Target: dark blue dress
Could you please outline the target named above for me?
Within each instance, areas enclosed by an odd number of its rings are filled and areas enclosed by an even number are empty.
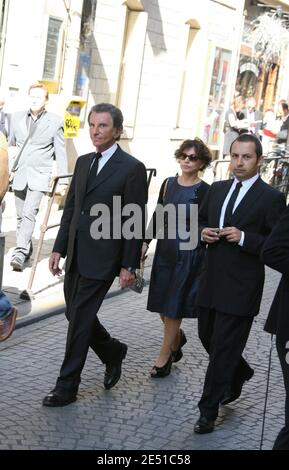
[[[203,260],[205,251],[205,247],[199,246],[193,250],[179,250],[179,238],[175,240],[158,240],[155,253],[152,269],[149,289],[147,309],[150,311],[157,312],[165,316],[178,319],[185,318],[192,318],[197,316],[194,307],[196,295],[198,287],[198,278]],[[165,204],[186,204],[187,208],[187,231],[189,228],[189,210],[190,204],[200,204],[210,186],[202,181],[192,186],[182,186],[178,184],[177,177],[171,177],[168,181],[166,192],[163,202]]]

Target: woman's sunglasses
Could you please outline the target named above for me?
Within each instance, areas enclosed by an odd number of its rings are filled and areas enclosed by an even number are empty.
[[[195,155],[188,155],[184,153],[183,153],[179,155],[179,159],[184,160],[187,158],[188,158],[190,162],[194,162],[199,160],[199,157]]]

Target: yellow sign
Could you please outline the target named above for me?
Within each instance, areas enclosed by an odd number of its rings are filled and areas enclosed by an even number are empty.
[[[59,83],[57,81],[49,80],[38,80],[38,83],[40,83],[44,85],[47,89],[49,93],[50,94],[57,94],[58,92]]]
[[[66,109],[64,117],[64,136],[67,138],[77,137],[80,124],[80,113],[82,108],[86,102],[83,98],[79,97],[73,97],[69,103]]]

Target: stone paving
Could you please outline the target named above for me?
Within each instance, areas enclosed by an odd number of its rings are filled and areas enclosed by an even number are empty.
[[[105,300],[100,312],[100,318],[112,335],[128,343],[128,354],[123,366],[123,375],[116,387],[106,392],[103,387],[103,367],[91,351],[84,369],[78,399],[75,403],[60,409],[43,408],[41,404],[42,398],[54,385],[63,357],[67,324],[63,315],[57,315],[17,329],[10,339],[0,345],[1,368],[0,381],[1,396],[0,411],[0,449],[42,449],[123,450],[128,449],[153,450],[189,450],[228,449],[259,450],[260,443],[270,344],[270,336],[263,332],[264,321],[279,278],[278,273],[268,270],[261,313],[254,323],[245,354],[255,371],[254,377],[245,385],[240,399],[228,406],[221,408],[215,431],[211,434],[201,436],[193,433],[193,426],[198,416],[197,403],[201,393],[207,361],[207,357],[198,339],[196,320],[184,320],[183,326],[188,338],[183,360],[173,366],[171,375],[162,379],[151,379],[149,375],[161,341],[161,323],[157,315],[146,311],[147,286],[141,296],[129,291]],[[263,449],[270,449],[283,422],[284,395],[281,372],[274,347]]]

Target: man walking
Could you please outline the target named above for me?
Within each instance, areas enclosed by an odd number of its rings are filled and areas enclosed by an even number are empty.
[[[114,222],[118,220],[122,229],[127,219],[123,214],[123,206],[134,204],[141,210],[142,218],[147,198],[146,169],[142,163],[122,150],[117,144],[123,129],[123,117],[121,111],[111,104],[103,103],[92,107],[88,117],[91,140],[97,151],[78,158],[68,194],[60,227],[49,263],[50,270],[55,275],[60,274],[59,262],[61,257],[67,257],[64,289],[66,304],[66,315],[69,322],[65,355],[55,387],[43,400],[43,406],[64,406],[76,400],[82,370],[90,346],[105,366],[104,388],[109,389],[117,383],[121,375],[121,365],[127,351],[127,345],[111,337],[98,319],[97,314],[102,302],[114,279],[118,274],[121,288],[127,287],[135,280],[134,270],[139,267],[141,253],[142,239],[131,237],[125,238],[123,233],[115,233],[113,228]],[[94,234],[95,204],[100,204],[108,209],[109,216],[105,221],[103,231],[110,230],[110,236],[97,238]],[[121,210],[115,211],[114,204],[115,195],[120,202]],[[145,227],[143,219],[143,232]]]
[[[45,110],[45,106],[48,100],[48,92],[45,86],[41,84],[30,85],[29,92],[30,107],[28,111],[17,112],[11,116],[11,131],[9,143],[18,147],[19,151],[17,158],[17,164],[14,170],[13,188],[14,192],[17,217],[17,235],[16,247],[12,255],[11,265],[15,271],[23,271],[24,262],[28,260],[32,253],[32,237],[41,200],[44,194],[48,191],[53,167],[53,159],[55,158],[58,169],[58,174],[67,174],[67,160],[64,140],[63,123],[60,117]],[[66,181],[62,180],[62,184],[67,185]]]
[[[258,314],[263,290],[264,278],[264,266],[259,257],[263,244],[285,207],[285,196],[261,180],[258,173],[262,160],[262,146],[258,138],[251,134],[242,134],[232,143],[230,151],[232,171],[235,179],[213,183],[203,204],[200,209],[200,228],[202,240],[208,244],[207,254],[201,279],[198,300],[200,308],[198,320],[199,336],[203,345],[209,354],[209,363],[206,374],[202,397],[199,402],[200,416],[193,430],[201,434],[214,431],[214,422],[218,415],[219,404],[227,404],[237,399],[240,395],[244,382],[252,377],[254,372],[242,356],[249,334],[254,316]]]
[[[0,342],[5,340],[9,338],[12,333],[14,329],[17,315],[17,311],[11,304],[8,298],[0,288]],[[4,197],[6,193],[8,184],[8,159],[7,144],[5,136],[0,131],[0,206]],[[2,215],[2,211],[1,206],[0,208],[0,232],[1,234]]]
[[[264,244],[262,256],[265,263],[272,268],[282,273],[282,277],[272,303],[264,329],[268,332],[276,335],[276,343],[277,351],[282,370],[286,394],[285,409],[285,424],[278,434],[273,447],[274,450],[289,450],[289,317],[288,313],[289,297],[289,205],[281,218]]]

